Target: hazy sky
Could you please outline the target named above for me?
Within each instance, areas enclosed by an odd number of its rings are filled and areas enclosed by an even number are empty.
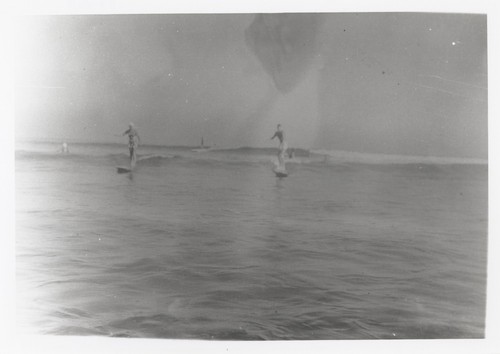
[[[486,15],[395,13],[362,13],[358,14],[190,15],[145,15],[41,16],[25,17],[18,21],[15,137],[86,141],[127,142],[112,135],[125,131],[130,120],[135,123],[144,143],[168,145],[197,145],[203,135],[206,143],[226,147],[251,146],[276,146],[269,140],[278,122],[284,126],[290,146],[401,154],[474,157],[486,158],[487,154],[487,80]]]

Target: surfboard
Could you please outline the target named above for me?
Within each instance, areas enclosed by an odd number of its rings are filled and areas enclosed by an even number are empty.
[[[124,173],[128,173],[132,171],[130,168],[124,167],[117,167],[117,173],[121,173],[120,174]]]
[[[283,178],[288,176],[288,172],[286,170],[282,169],[280,169],[274,168],[273,171],[275,173],[276,177]]]

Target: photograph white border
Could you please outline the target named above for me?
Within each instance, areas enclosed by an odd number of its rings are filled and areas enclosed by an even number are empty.
[[[500,177],[497,157],[498,145],[497,139],[499,110],[498,84],[499,42],[499,7],[494,0],[456,1],[447,0],[391,1],[329,1],[309,0],[305,1],[237,0],[230,1],[188,0],[167,1],[153,0],[91,0],[81,1],[55,0],[33,1],[8,1],[3,4],[2,35],[5,51],[2,57],[2,74],[1,109],[7,135],[0,139],[0,149],[7,155],[2,176],[2,224],[4,230],[0,250],[1,288],[0,305],[3,316],[0,322],[0,352],[9,353],[177,353],[246,353],[265,352],[362,353],[366,352],[373,353],[500,353],[500,308],[498,301],[500,294],[498,271],[500,267],[499,252],[499,225],[496,211],[498,207],[498,182]],[[182,340],[51,336],[20,336],[16,334],[15,321],[15,278],[14,237],[15,231],[14,208],[14,120],[12,54],[15,47],[15,39],[11,36],[17,16],[26,15],[54,14],[136,14],[181,13],[260,13],[297,12],[433,12],[486,14],[488,30],[488,125],[489,145],[488,149],[489,201],[488,290],[486,340],[425,340],[297,341],[285,342],[279,341],[257,342],[210,341],[186,341]]]

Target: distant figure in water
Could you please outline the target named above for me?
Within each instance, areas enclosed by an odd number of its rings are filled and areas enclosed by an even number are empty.
[[[292,148],[288,150],[288,155],[289,159],[293,159],[295,156],[295,149]]]
[[[140,139],[139,135],[136,129],[135,128],[133,123],[129,123],[129,127],[121,136],[128,135],[129,139],[128,145],[130,154],[130,164],[131,168],[134,168],[136,163],[137,158],[137,154],[136,153]]]
[[[278,156],[279,168],[284,170],[285,169],[285,165],[284,158],[287,148],[287,144],[285,138],[285,134],[280,124],[277,125],[277,130],[273,136],[271,138],[272,141],[276,136],[278,138],[280,142]]]
[[[65,142],[64,141],[61,147],[61,153],[66,154],[70,153],[69,152],[68,144]]]

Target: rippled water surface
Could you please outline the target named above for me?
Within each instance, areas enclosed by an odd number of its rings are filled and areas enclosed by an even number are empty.
[[[273,157],[266,151],[212,151],[199,154],[183,148],[146,147],[141,151],[138,169],[131,175],[116,173],[115,166],[127,164],[123,146],[93,145],[73,145],[70,156],[55,154],[56,147],[47,144],[24,147],[16,152],[16,254],[19,330],[27,333],[231,340],[422,338],[481,338],[484,334],[487,228],[487,166],[483,164],[365,164],[328,161],[305,156],[289,162],[290,177],[277,180],[271,170]]]

